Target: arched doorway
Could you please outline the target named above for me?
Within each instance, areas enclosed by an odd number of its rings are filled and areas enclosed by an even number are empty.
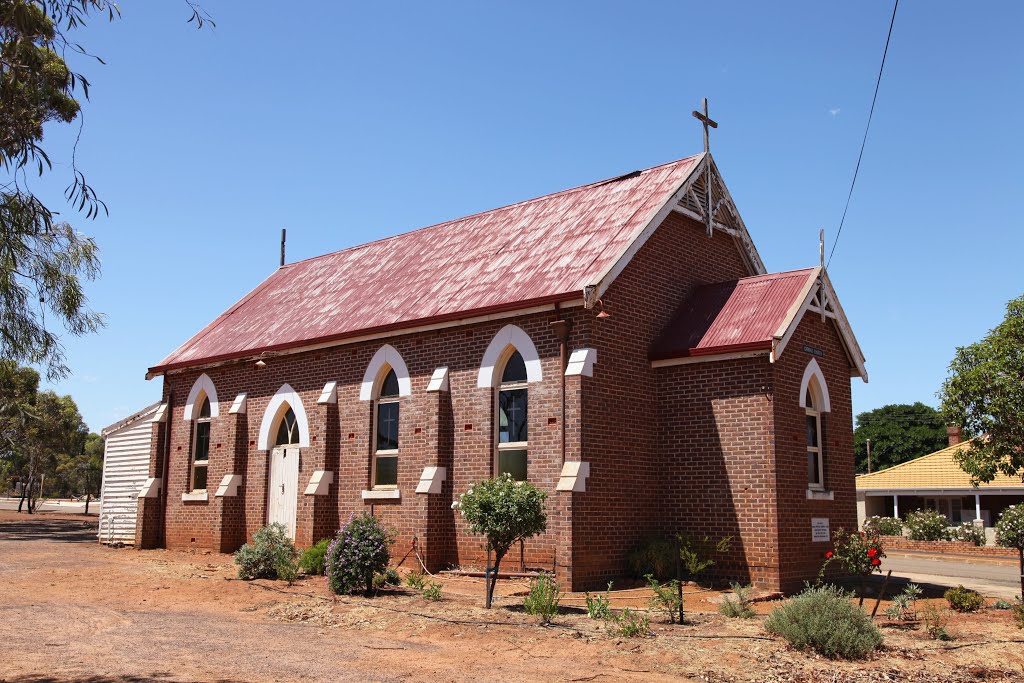
[[[267,524],[280,523],[286,528],[289,538],[295,538],[298,491],[300,428],[294,411],[289,404],[283,403],[280,408],[275,427],[271,431],[274,437],[269,466],[268,491]]]

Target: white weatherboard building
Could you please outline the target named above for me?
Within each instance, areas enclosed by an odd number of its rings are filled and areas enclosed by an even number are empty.
[[[105,448],[102,480],[98,535],[101,543],[134,545],[138,510],[138,498],[147,487],[152,440],[154,436],[153,423],[162,421],[164,412],[162,404],[156,403],[102,430],[101,434],[105,439]]]

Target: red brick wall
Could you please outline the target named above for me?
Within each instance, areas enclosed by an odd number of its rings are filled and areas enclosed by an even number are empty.
[[[886,551],[903,550],[921,551],[925,552],[965,554],[995,557],[1006,557],[1017,558],[1019,554],[1017,549],[991,546],[976,546],[972,543],[956,541],[917,541],[901,536],[880,536],[882,546]]]
[[[774,365],[773,398],[775,421],[775,442],[777,509],[779,530],[780,588],[787,591],[800,589],[804,581],[815,576],[820,568],[823,554],[830,548],[830,543],[811,543],[811,518],[828,517],[833,534],[840,526],[850,532],[857,529],[852,420],[850,364],[835,325],[830,319],[823,324],[819,314],[807,313],[780,357]],[[807,365],[813,359],[817,360],[827,383],[831,409],[823,418],[824,465],[826,489],[833,492],[834,500],[807,500],[806,412],[799,404],[801,382]],[[824,357],[818,357],[803,351],[805,345],[824,351]]]
[[[582,439],[583,459],[592,465],[586,493],[573,495],[573,535],[576,557],[574,572],[579,585],[602,588],[607,581],[620,577],[625,570],[627,553],[641,538],[663,528],[661,487],[666,457],[656,424],[662,400],[657,396],[657,371],[651,368],[647,353],[651,344],[696,286],[751,275],[733,238],[719,231],[708,239],[703,225],[673,212],[645,244],[602,297],[610,318],[591,319],[583,343],[598,350],[593,378],[583,378],[582,413],[585,417]]]
[[[627,552],[645,535],[679,530],[736,536],[735,552],[722,568],[776,588],[812,576],[809,517],[822,515],[852,528],[855,520],[849,375],[836,335],[805,320],[781,362],[771,367],[764,358],[652,369],[647,355],[650,345],[696,286],[749,275],[734,239],[718,231],[709,239],[699,223],[672,213],[602,297],[609,319],[577,307],[562,312],[573,323],[568,348],[596,347],[594,377],[565,377],[566,412],[563,425],[559,342],[550,324],[558,315],[553,311],[276,357],[259,370],[250,361],[206,369],[217,388],[221,414],[212,423],[208,502],[185,503],[192,424],[183,421],[183,405],[200,370],[177,372],[165,378],[165,401],[173,391],[166,544],[174,549],[192,546],[228,551],[236,547],[265,523],[268,452],[257,449],[258,430],[269,401],[286,382],[300,395],[309,421],[309,446],[302,449],[298,484],[301,492],[316,468],[337,472],[327,496],[299,496],[296,541],[303,547],[331,534],[353,515],[369,509],[398,532],[393,556],[414,567],[413,538],[429,567],[484,564],[483,539],[469,536],[460,517],[450,507],[453,497],[494,472],[494,390],[476,387],[480,362],[495,333],[509,322],[526,330],[542,358],[543,381],[529,384],[529,480],[548,492],[548,533],[526,542],[526,565],[555,569],[561,582],[576,589],[599,586],[624,574]],[[363,501],[359,492],[370,487],[373,403],[359,400],[359,386],[372,356],[386,342],[397,348],[410,372],[413,395],[401,399],[399,478],[400,500]],[[805,338],[827,351],[823,363],[834,408],[827,422],[829,484],[837,499],[828,503],[807,501],[802,411],[796,397],[807,356],[800,349]],[[564,427],[567,459],[589,461],[591,472],[584,494],[556,493]],[[449,471],[440,496],[414,494],[424,466],[444,465]],[[218,499],[213,495],[224,474],[245,475],[238,499]],[[448,366],[450,393],[427,393],[426,387],[435,367]],[[318,405],[316,401],[326,381],[338,381],[336,404]],[[247,415],[227,415],[235,395],[248,393]],[[505,568],[516,568],[518,552],[513,549]]]
[[[659,438],[664,461],[659,490],[663,532],[669,534],[680,531],[694,536],[732,537],[730,554],[716,559],[715,574],[777,589],[779,564],[776,548],[778,531],[773,440],[772,369],[767,356],[673,366],[659,370]]]
[[[552,568],[559,536],[569,521],[554,489],[561,469],[559,342],[549,324],[556,314],[551,312],[266,359],[267,366],[259,370],[251,363],[234,363],[205,370],[216,386],[221,414],[212,423],[207,502],[183,503],[181,498],[187,487],[192,424],[183,420],[183,406],[200,370],[171,374],[165,381],[165,396],[173,390],[172,440],[168,482],[167,545],[173,548],[198,547],[230,551],[265,523],[268,452],[257,449],[259,427],[270,399],[287,382],[301,397],[309,423],[310,447],[301,449],[299,489],[303,491],[315,468],[338,472],[327,496],[299,496],[296,538],[302,546],[331,534],[353,514],[370,510],[398,532],[393,554],[400,559],[410,548],[414,537],[433,569],[450,564],[483,564],[483,540],[465,535],[461,520],[450,508],[452,492],[464,492],[471,482],[493,475],[494,391],[476,386],[480,362],[494,334],[507,323],[517,324],[528,333],[542,358],[543,381],[529,385],[529,480],[549,492],[550,531],[526,543],[527,565]],[[359,400],[359,387],[372,356],[386,341],[398,350],[409,369],[413,395],[401,398],[399,476],[400,500],[363,501],[359,492],[370,487],[372,403]],[[440,496],[415,495],[414,490],[425,465],[446,465],[449,473]],[[244,473],[239,499],[217,498],[213,494],[225,473]],[[438,366],[449,366],[450,395],[425,392],[430,376]],[[338,403],[319,407],[316,402],[326,381],[338,381]],[[247,416],[227,415],[235,395],[248,393]],[[581,346],[582,324],[576,324],[570,338],[570,348]],[[575,320],[592,315],[577,308],[565,310],[566,316]],[[569,423],[579,425],[578,408],[569,413]],[[233,524],[233,505],[245,510]]]

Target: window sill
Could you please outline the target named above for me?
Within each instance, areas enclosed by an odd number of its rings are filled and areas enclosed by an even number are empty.
[[[393,489],[382,489],[364,490],[360,493],[363,500],[401,499],[400,493],[399,489],[395,488]]]
[[[834,500],[834,492],[829,490],[808,488],[806,492],[806,499],[811,500],[825,500],[830,501]]]
[[[198,490],[190,492],[183,493],[181,498],[183,502],[208,502],[208,492],[205,490]]]

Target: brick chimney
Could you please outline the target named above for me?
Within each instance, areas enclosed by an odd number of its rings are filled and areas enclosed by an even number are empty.
[[[960,426],[948,426],[947,429],[948,440],[949,446],[954,446],[960,444],[962,441],[962,431]]]

